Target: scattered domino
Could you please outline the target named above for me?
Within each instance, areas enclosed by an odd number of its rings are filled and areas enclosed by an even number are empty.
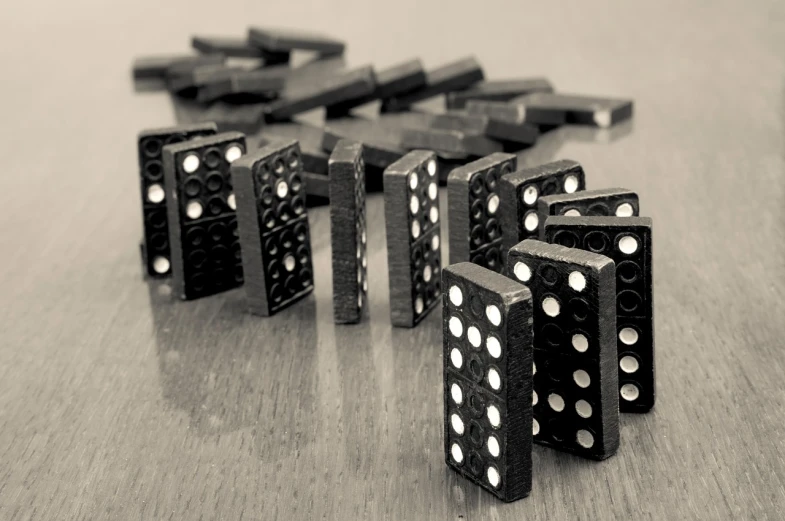
[[[487,116],[471,114],[464,111],[448,111],[447,113],[435,115],[432,122],[432,127],[438,129],[458,131],[470,134],[479,134],[498,141],[503,145],[508,142],[511,147],[519,148],[523,145],[534,145],[539,135],[539,128],[535,125],[527,123],[510,123],[491,119]]]
[[[571,194],[585,189],[585,177],[583,169],[577,162],[565,159],[530,168],[526,168],[505,176],[501,180],[500,195],[504,209],[501,216],[505,251],[524,239],[539,238],[542,225],[538,212],[537,202],[541,196],[563,193]]]
[[[299,145],[295,140],[269,145],[235,162],[231,170],[237,196],[237,213],[245,278],[246,295],[251,314],[269,316],[283,309],[312,292],[314,286],[312,256],[303,181],[303,166]]]
[[[277,52],[266,51],[256,45],[250,43],[247,38],[219,37],[195,36],[192,39],[192,47],[200,52],[208,54],[213,53],[221,53],[228,57],[249,58],[263,58],[266,65],[275,64],[288,63],[290,59],[290,52],[287,51]]]
[[[312,32],[286,28],[266,28],[254,27],[249,30],[249,41],[267,51],[280,52],[289,52],[295,50],[306,50],[318,52],[322,55],[334,55],[343,53],[345,46],[343,42],[328,36]]]
[[[579,124],[596,126],[602,128],[607,128],[631,117],[633,110],[633,100],[581,96],[555,93],[534,93],[516,100],[526,107],[527,111],[536,110],[563,115],[568,124]]]
[[[166,277],[171,274],[171,252],[169,240],[169,229],[166,205],[166,196],[169,191],[166,187],[162,159],[162,154],[164,146],[189,140],[193,138],[214,135],[217,131],[215,123],[205,123],[142,131],[138,137],[138,149],[144,237],[141,245],[146,275],[156,278]]]
[[[366,66],[354,70],[325,77],[319,85],[309,85],[303,88],[291,88],[289,83],[279,98],[269,104],[267,112],[270,118],[276,120],[288,119],[298,114],[317,108],[372,93],[375,87],[375,77],[372,67]]]
[[[597,190],[585,190],[567,194],[560,194],[539,197],[537,209],[538,208],[539,221],[544,224],[548,216],[555,215],[563,215],[572,217],[579,216],[607,216],[614,215],[618,217],[627,217],[638,216],[640,207],[638,195],[634,192],[623,188],[612,188]],[[544,240],[545,234],[544,227],[541,227],[540,239]]]
[[[382,112],[396,112],[409,109],[412,104],[449,92],[467,88],[484,79],[483,70],[474,57],[467,57],[427,72],[425,85],[408,93],[385,99],[382,105]]]
[[[621,412],[641,413],[648,412],[655,405],[655,375],[652,258],[652,219],[643,217],[567,217],[557,216],[548,218],[545,224],[545,237],[549,242],[568,247],[578,248],[610,257],[616,264],[616,342],[618,357],[619,404]]]
[[[195,97],[199,88],[203,86],[227,80],[234,74],[243,70],[237,67],[228,67],[223,64],[211,64],[196,67],[168,79],[167,87],[172,92],[185,97]]]
[[[247,100],[256,101],[273,99],[284,87],[288,76],[291,72],[290,67],[283,65],[278,65],[255,70],[234,70],[222,77],[214,78],[210,81],[200,85],[196,96],[197,100],[204,103],[211,102],[218,99]]]
[[[482,100],[489,101],[505,102],[519,96],[536,92],[553,92],[553,85],[545,78],[524,78],[512,80],[488,80],[482,81],[470,88],[461,91],[449,92],[446,96],[446,108],[449,110],[465,108],[468,101]]]
[[[245,134],[253,134],[257,132],[264,126],[265,118],[265,104],[249,104],[239,105],[222,101],[217,101],[201,114],[200,121],[210,121],[215,122],[220,132],[235,131],[241,132]]]
[[[587,458],[601,460],[613,456],[619,445],[619,422],[618,373],[616,366],[615,266],[612,260],[602,255],[533,240],[524,240],[509,250],[507,269],[510,277],[527,285],[533,297],[534,333],[534,359],[533,428],[534,442]]]
[[[433,150],[441,157],[448,159],[460,159],[470,157],[480,157],[497,152],[501,152],[503,148],[502,144],[484,136],[456,130],[447,130],[431,128],[411,128],[402,130],[401,145],[407,149],[428,149]]]
[[[500,219],[501,195],[499,180],[516,169],[517,163],[516,155],[503,153],[496,153],[454,169],[448,176],[448,207],[450,251],[450,264],[469,261],[497,272],[503,270],[502,235],[502,223]]]
[[[411,152],[388,167],[384,173],[384,194],[390,297],[391,323],[398,327],[415,327],[437,304],[441,295],[440,280],[441,256],[437,161],[434,152],[421,150]]]
[[[237,238],[236,200],[230,176],[230,165],[244,154],[246,149],[245,136],[238,132],[227,132],[163,147],[163,167],[168,200],[169,240],[171,245],[172,285],[173,293],[185,300],[200,298],[243,285],[243,272],[240,255],[240,244]]]
[[[521,98],[515,98],[508,102],[481,100],[469,100],[466,105],[466,110],[469,114],[486,116],[495,121],[518,125],[526,123],[530,124],[548,126],[557,126],[565,123],[565,117],[564,113],[527,106],[521,102]]]
[[[221,54],[209,54],[207,55],[180,55],[158,56],[139,57],[134,60],[132,68],[134,78],[138,80],[149,79],[166,79],[168,70],[181,71],[186,71],[190,68],[206,65],[224,64],[225,59],[225,55]]]
[[[445,267],[442,275],[443,311],[444,444],[446,463],[461,475],[505,501],[510,502],[530,495],[532,480],[532,369],[533,365],[532,294],[525,286],[475,264],[459,263]]]
[[[333,288],[333,299],[334,321],[339,324],[359,322],[367,305],[367,294],[368,286],[367,275],[365,189],[363,150],[362,144],[347,140],[340,140],[334,149],[329,160],[329,171]]]
[[[415,59],[387,68],[376,73],[376,87],[373,93],[361,96],[328,106],[326,110],[326,118],[331,119],[346,116],[354,108],[378,99],[384,99],[398,95],[404,94],[424,85],[426,80],[424,69],[419,59]]]

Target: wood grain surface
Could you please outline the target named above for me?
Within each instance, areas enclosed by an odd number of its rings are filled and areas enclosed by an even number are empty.
[[[303,2],[48,0],[10,3],[0,18],[2,205],[4,220],[0,235],[0,520],[261,520],[358,519],[511,520],[782,519],[785,514],[785,260],[785,4],[781,0],[636,2],[603,0],[451,2],[332,0]],[[589,462],[536,445],[532,496],[506,505],[451,472],[443,462],[440,312],[434,312],[414,330],[390,328],[382,195],[368,196],[370,319],[357,326],[333,325],[328,208],[310,211],[317,288],[312,296],[267,320],[247,314],[242,289],[189,303],[172,300],[166,286],[142,281],[138,246],[141,230],[135,140],[138,130],[174,123],[173,109],[165,94],[133,94],[130,67],[133,55],[186,51],[192,34],[241,35],[253,23],[317,29],[347,40],[349,66],[373,63],[382,67],[420,56],[428,68],[474,53],[490,78],[548,76],[558,91],[635,98],[635,120],[607,131],[563,127],[520,156],[520,167],[567,156],[584,164],[589,189],[622,186],[641,194],[641,214],[654,219],[658,403],[649,415],[623,415],[620,452],[605,462]]]

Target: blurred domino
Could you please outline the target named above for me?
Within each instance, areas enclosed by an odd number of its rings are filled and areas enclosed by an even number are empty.
[[[163,146],[178,143],[198,137],[213,135],[217,132],[215,123],[204,123],[143,131],[138,135],[138,157],[139,161],[143,222],[143,239],[141,248],[146,275],[156,278],[167,277],[171,274],[171,252],[169,240],[169,229],[166,205],[166,188],[162,160]]]
[[[553,92],[553,85],[545,78],[525,78],[512,80],[485,80],[465,90],[448,93],[446,97],[446,106],[449,110],[465,108],[467,101],[492,101],[505,102],[519,96],[536,92]]]

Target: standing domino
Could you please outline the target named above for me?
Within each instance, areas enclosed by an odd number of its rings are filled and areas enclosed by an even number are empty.
[[[450,231],[450,264],[469,261],[497,272],[503,270],[502,233],[502,225],[500,213],[501,198],[499,179],[516,170],[517,160],[515,154],[495,153],[455,169],[448,175],[448,200]]]
[[[537,200],[542,196],[564,193],[571,194],[585,189],[585,176],[581,165],[574,161],[564,159],[530,168],[526,168],[503,177],[500,182],[501,186],[500,193],[504,210],[501,215],[504,240],[504,252],[523,240],[540,238],[540,231],[543,225],[538,214]]]
[[[245,136],[238,132],[228,132],[163,147],[163,167],[168,196],[167,211],[169,222],[169,236],[172,254],[173,292],[185,300],[207,296],[239,286],[243,283],[240,244],[237,238],[236,200],[230,176],[230,165],[244,154],[246,147]]]
[[[144,267],[147,275],[156,278],[168,277],[171,273],[171,250],[169,240],[169,230],[166,206],[166,188],[162,160],[163,147],[198,137],[203,137],[216,134],[217,130],[215,123],[201,123],[189,125],[142,131],[138,137],[138,150],[142,204],[143,224],[143,241],[141,246]]]
[[[576,216],[604,216],[615,215],[619,217],[630,217],[639,215],[640,207],[638,195],[634,192],[623,188],[611,188],[598,190],[586,190],[568,194],[560,194],[540,197],[538,201],[538,216],[539,222],[544,224],[549,216],[555,215]],[[541,226],[540,240],[545,240],[545,229]]]
[[[365,167],[363,159],[363,147],[361,143],[348,140],[340,140],[334,148],[329,160],[329,178],[332,256],[334,322],[339,323],[358,323],[361,319],[363,310],[366,306],[368,285],[367,276],[365,182]]]
[[[438,302],[441,293],[440,274],[441,264],[440,227],[437,162],[434,152],[418,150],[409,153],[388,167],[384,173],[384,193],[390,296],[391,323],[396,327],[415,327]]]
[[[309,228],[305,200],[302,157],[297,140],[271,144],[236,162],[232,167],[232,175],[237,191],[237,208],[243,263],[246,281],[246,295],[251,313],[262,316],[270,316],[312,292],[314,285]]]
[[[447,266],[443,272],[444,439],[447,465],[504,501],[512,501],[528,496],[531,490],[532,470],[532,405],[530,398],[532,390],[532,297],[529,289],[481,266],[469,262]]]
[[[533,240],[525,240],[508,251],[507,270],[511,277],[527,285],[532,292],[534,315],[534,392],[532,399],[534,408],[533,433],[535,442],[587,458],[601,460],[615,454],[619,444],[619,410],[615,331],[615,268],[612,260],[604,256]]]
[[[616,331],[618,358],[618,375],[621,412],[642,413],[647,412],[655,405],[655,372],[652,259],[652,219],[643,217],[557,217],[548,217],[545,226],[545,237],[549,242],[590,251],[610,257],[616,264]]]

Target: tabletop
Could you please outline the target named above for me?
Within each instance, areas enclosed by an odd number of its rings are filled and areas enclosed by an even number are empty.
[[[785,510],[785,356],[785,125],[785,3],[780,1],[630,2],[608,0],[447,2],[338,0],[304,2],[47,0],[13,3],[0,22],[2,192],[5,223],[0,232],[0,513],[4,520],[129,519],[423,519],[504,520],[781,519]],[[491,78],[547,76],[559,91],[634,98],[635,119],[609,131],[565,127],[549,133],[518,159],[525,166],[565,157],[583,163],[590,188],[624,186],[640,193],[642,214],[653,217],[658,403],[649,415],[621,415],[621,445],[615,457],[595,463],[535,445],[532,495],[513,504],[502,503],[446,468],[442,443],[441,314],[438,308],[414,330],[390,326],[383,201],[379,194],[368,196],[370,317],[355,327],[333,325],[328,208],[311,209],[316,289],[307,299],[269,319],[247,315],[242,289],[188,303],[173,299],[166,284],[143,281],[137,245],[141,234],[135,139],[138,130],[174,123],[171,101],[163,94],[134,94],[129,75],[132,56],[186,51],[191,34],[241,35],[252,23],[315,29],[346,39],[348,63],[385,66],[418,56],[430,67],[473,53]]]

